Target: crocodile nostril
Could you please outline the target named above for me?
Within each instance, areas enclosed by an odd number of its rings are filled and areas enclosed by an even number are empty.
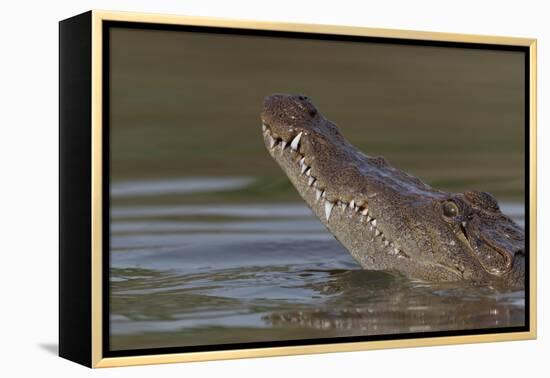
[[[308,97],[306,96],[301,95],[297,97],[299,98],[297,99],[302,100],[308,100]]]

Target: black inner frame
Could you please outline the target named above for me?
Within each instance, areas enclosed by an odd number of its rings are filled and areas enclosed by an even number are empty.
[[[259,36],[354,42],[462,48],[524,52],[524,84],[525,95],[524,99],[525,145],[525,230],[527,237],[525,241],[526,250],[529,251],[530,219],[530,66],[529,47],[492,44],[415,40],[395,38],[341,35],[279,31],[255,30],[233,28],[177,25],[116,21],[103,21],[102,26],[103,37],[102,46],[103,59],[102,63],[103,71],[102,83],[103,87],[102,100],[103,111],[102,118],[103,135],[102,139],[103,145],[102,159],[103,179],[102,197],[103,201],[103,213],[102,226],[103,230],[102,302],[103,310],[102,349],[103,357],[115,357],[227,350],[342,343],[351,342],[408,339],[521,332],[528,332],[530,328],[530,252],[525,255],[525,326],[445,331],[419,332],[364,336],[349,336],[325,338],[207,345],[119,350],[110,350],[110,180],[110,85],[110,29],[115,28],[140,29],[193,32],[253,36]]]

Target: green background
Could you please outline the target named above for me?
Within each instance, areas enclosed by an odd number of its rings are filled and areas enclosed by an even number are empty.
[[[113,183],[137,179],[163,179],[191,177],[249,176],[258,178],[250,187],[232,192],[166,196],[154,202],[208,202],[279,201],[300,200],[286,177],[269,156],[263,144],[259,117],[264,97],[275,92],[302,93],[310,97],[325,116],[337,124],[347,139],[369,155],[382,155],[394,166],[415,175],[435,187],[450,191],[473,189],[489,191],[499,199],[524,200],[524,55],[520,52],[442,47],[332,41],[113,28],[110,36],[111,56],[110,90],[111,98],[111,178]],[[119,204],[148,202],[148,198],[130,199],[114,199]]]

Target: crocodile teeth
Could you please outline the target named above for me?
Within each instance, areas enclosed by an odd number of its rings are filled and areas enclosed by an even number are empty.
[[[299,161],[299,165],[302,167],[305,163],[305,157],[302,157]]]
[[[262,130],[264,133],[267,129],[266,125],[262,123]]]
[[[393,249],[393,250],[395,254],[399,254],[399,250],[396,248]]]
[[[302,132],[300,132],[292,141],[290,146],[295,152],[298,149],[300,138],[301,140]]]
[[[372,225],[375,226],[376,226],[376,220],[374,220],[376,219],[372,220]]]
[[[273,148],[276,144],[276,140],[270,135],[268,135],[269,144],[270,148]]]
[[[334,203],[333,203],[329,201],[325,201],[324,207],[325,209],[325,213],[327,221],[329,220],[331,213],[333,206],[334,208]]]
[[[367,215],[368,213],[368,208],[365,208],[362,212],[363,215]]]
[[[324,198],[326,198],[326,191],[323,191],[322,196]]]
[[[352,200],[349,205],[351,209],[354,209],[355,205],[355,204],[354,200]]]
[[[315,178],[311,177],[309,177],[308,186],[313,186],[311,185],[315,182]]]
[[[287,142],[283,140],[281,143],[281,151],[285,151],[284,150],[287,144]]]
[[[367,216],[367,222],[371,222],[372,218],[369,216]]]
[[[346,209],[347,205],[345,202],[342,202],[341,205],[342,210],[344,211]]]
[[[304,173],[308,176],[311,176],[311,168],[310,168]]]
[[[304,163],[302,166],[301,170],[301,174],[304,174],[305,172],[309,167]]]
[[[377,229],[376,229],[375,234],[375,236],[378,236],[382,233]]]
[[[385,239],[384,244],[386,247],[389,245],[389,241],[387,240],[386,241]]]
[[[317,189],[316,188],[315,194],[316,192],[316,200],[319,200],[321,198],[321,194],[322,194],[321,190]]]

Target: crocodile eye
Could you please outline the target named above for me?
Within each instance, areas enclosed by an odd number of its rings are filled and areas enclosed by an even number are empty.
[[[450,200],[443,202],[442,208],[443,214],[446,218],[451,219],[456,218],[459,214],[459,209],[456,203]]]

